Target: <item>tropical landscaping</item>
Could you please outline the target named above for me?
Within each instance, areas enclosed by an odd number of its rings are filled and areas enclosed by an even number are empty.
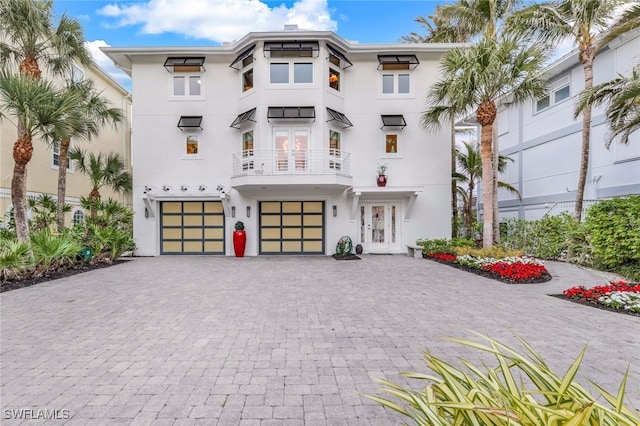
[[[65,15],[55,20],[52,1],[8,0],[0,4],[1,51],[0,90],[0,119],[15,126],[18,135],[13,147],[14,166],[11,183],[12,211],[1,219],[0,248],[0,280],[3,290],[15,287],[17,280],[25,284],[29,280],[45,278],[61,270],[79,270],[88,264],[111,263],[126,251],[133,249],[132,226],[132,212],[128,207],[112,199],[102,200],[100,188],[107,187],[114,192],[127,193],[131,191],[131,177],[118,153],[88,154],[78,145],[70,152],[71,141],[86,142],[96,138],[105,126],[119,124],[123,119],[122,111],[111,106],[90,80],[79,78],[73,73],[74,64],[91,66],[93,61],[85,43],[82,27],[78,21]],[[55,198],[47,194],[28,198],[26,176],[34,150],[58,148],[58,190]],[[89,218],[65,225],[65,217],[72,209],[66,202],[68,158],[76,161],[76,169],[91,181],[92,191],[80,200],[80,206],[91,214]]]

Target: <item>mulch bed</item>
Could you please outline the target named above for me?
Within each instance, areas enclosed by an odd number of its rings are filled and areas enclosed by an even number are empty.
[[[538,284],[550,281],[552,277],[548,272],[541,277],[524,280],[512,280],[484,270],[475,268],[472,268],[455,263],[433,258],[427,257],[423,254],[423,258],[443,264],[471,273],[508,284],[516,285],[523,284]]]
[[[17,280],[9,280],[0,284],[0,293],[27,287],[41,283],[50,281],[98,269],[109,267],[128,262],[128,260],[123,260],[116,260],[111,263],[95,263],[97,264],[81,263],[75,264],[68,269],[55,271],[40,277],[33,277]]]
[[[619,309],[612,307],[607,306],[599,303],[583,300],[570,298],[562,294],[550,294],[550,296],[569,301],[575,303],[596,308],[612,312],[629,315],[631,316],[640,317],[640,313],[628,311],[623,309]]]

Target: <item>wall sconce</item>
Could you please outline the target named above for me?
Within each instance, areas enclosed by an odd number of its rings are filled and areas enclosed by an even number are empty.
[[[205,191],[206,187],[205,185],[200,185],[198,189],[202,192]]]
[[[249,218],[251,213],[251,206],[247,206],[246,209],[246,217]]]
[[[144,214],[145,218],[149,218],[149,212],[147,208],[148,207],[145,207]]]
[[[187,191],[188,187],[186,185],[182,185],[180,189],[184,192]]]
[[[235,206],[231,206],[231,217],[235,218],[236,214],[236,208]]]
[[[164,192],[168,192],[170,189],[170,187],[166,185],[164,185],[162,189]]]
[[[332,209],[333,211],[333,217],[337,217],[337,205],[333,205]]]

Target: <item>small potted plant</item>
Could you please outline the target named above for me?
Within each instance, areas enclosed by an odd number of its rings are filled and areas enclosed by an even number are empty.
[[[235,224],[235,229],[233,233],[233,241],[235,256],[238,257],[243,257],[246,245],[246,234],[244,225],[242,221],[237,221]]]
[[[376,182],[379,187],[383,187],[386,186],[387,182],[386,169],[387,171],[388,166],[384,164],[378,164],[378,174]]]

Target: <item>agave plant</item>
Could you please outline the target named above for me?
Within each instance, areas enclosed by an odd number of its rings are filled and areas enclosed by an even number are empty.
[[[406,377],[430,382],[425,388],[419,391],[408,389],[386,380],[378,380],[386,386],[385,391],[400,400],[400,404],[388,399],[367,395],[371,399],[406,416],[418,425],[447,426],[451,425],[568,426],[636,426],[640,424],[638,413],[624,405],[625,390],[628,374],[627,370],[615,396],[594,383],[602,398],[593,396],[582,386],[574,380],[587,348],[583,349],[563,376],[557,375],[537,352],[525,341],[518,337],[525,350],[523,355],[506,345],[488,337],[482,336],[489,344],[479,343],[471,340],[451,338],[447,340],[494,355],[498,366],[481,368],[464,359],[460,360],[465,369],[458,368],[438,358],[429,352],[425,352],[426,365],[437,375],[428,375],[417,373],[403,373]],[[609,405],[598,402],[603,398]]]

